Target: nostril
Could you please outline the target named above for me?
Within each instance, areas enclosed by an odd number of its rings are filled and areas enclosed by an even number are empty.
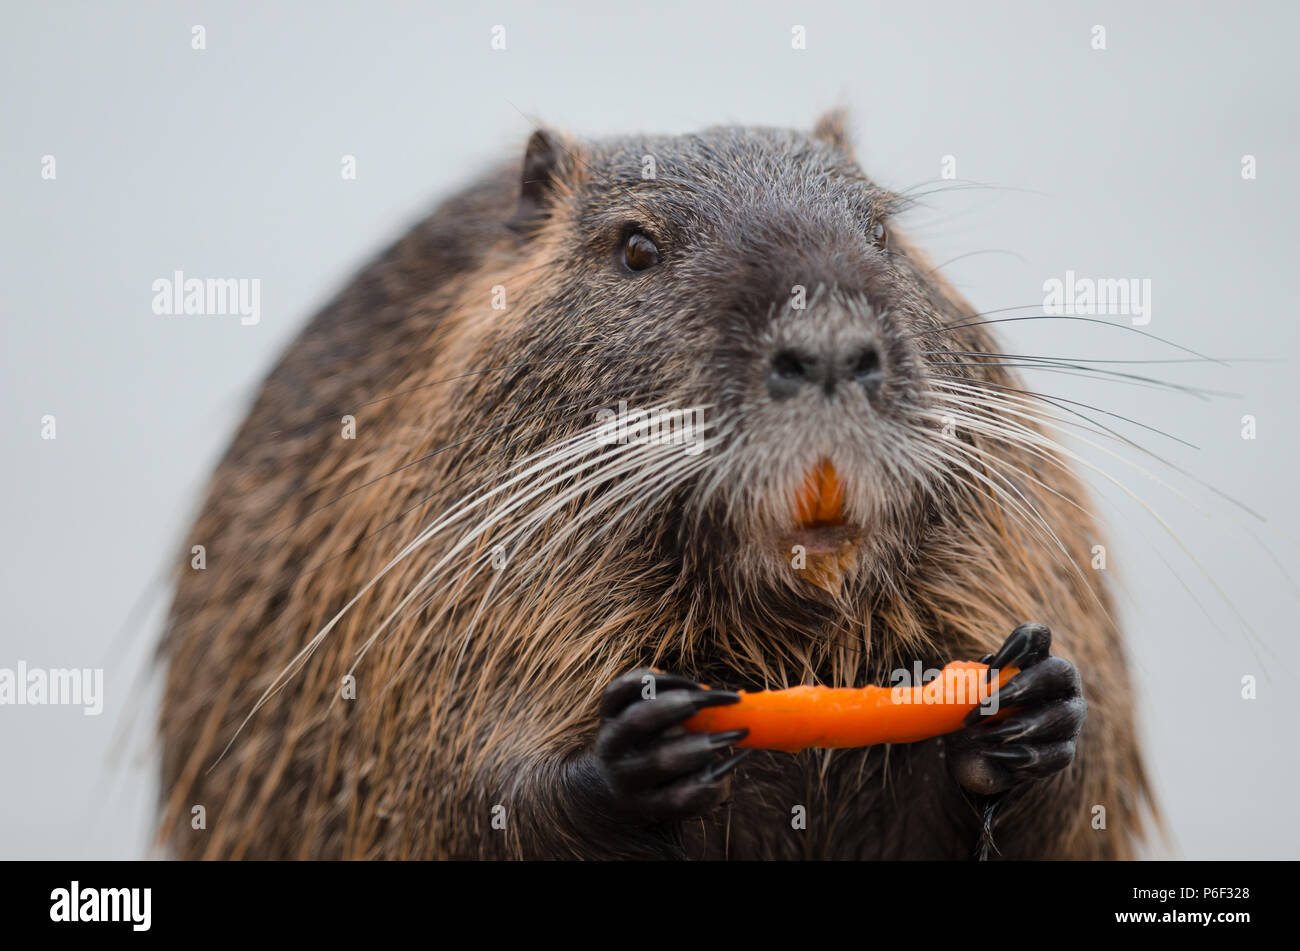
[[[768,389],[773,398],[782,399],[793,396],[807,383],[815,362],[811,358],[792,350],[782,350],[772,358],[767,380]]]
[[[850,361],[851,372],[854,379],[860,383],[873,387],[879,385],[881,377],[881,365],[878,351],[873,347],[864,347]]]
[[[794,380],[806,377],[808,370],[808,362],[806,358],[790,350],[784,350],[775,355],[772,361],[773,372],[780,377],[790,380]]]

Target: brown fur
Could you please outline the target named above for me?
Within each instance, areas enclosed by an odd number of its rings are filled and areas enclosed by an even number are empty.
[[[457,560],[448,588],[431,589],[399,613],[356,666],[357,700],[340,700],[339,686],[361,647],[465,528],[437,538],[369,588],[301,665],[293,662],[303,647],[419,530],[471,491],[497,485],[511,462],[583,427],[620,385],[648,393],[654,380],[699,381],[688,346],[640,355],[638,373],[620,378],[604,345],[561,352],[542,347],[529,317],[586,275],[552,263],[570,254],[579,202],[598,157],[566,142],[548,215],[523,239],[509,228],[520,190],[514,164],[448,202],[374,263],[308,327],[269,378],[217,473],[188,544],[207,546],[208,569],[182,573],[164,646],[169,672],[162,713],[165,843],[179,856],[217,858],[603,857],[633,855],[772,857],[972,857],[980,839],[981,813],[943,773],[943,740],[868,750],[755,754],[734,775],[732,801],[717,814],[667,830],[654,846],[589,818],[551,783],[565,758],[591,741],[601,690],[616,675],[651,663],[723,688],[877,682],[918,659],[935,666],[993,651],[1021,621],[1043,621],[1082,676],[1089,712],[1075,762],[1061,774],[1017,789],[995,815],[994,842],[1007,857],[1126,858],[1133,855],[1147,794],[1124,655],[1101,576],[1088,568],[1097,528],[1075,505],[1087,495],[1065,466],[977,432],[964,436],[1041,513],[1068,551],[1068,559],[967,474],[925,487],[846,573],[840,595],[797,592],[771,596],[737,588],[748,561],[708,564],[662,522],[634,516],[585,549],[580,531],[540,565],[519,552],[522,580]],[[972,320],[973,309],[894,231],[891,251],[916,279],[935,328]],[[988,327],[974,326],[931,342],[958,351],[998,351]],[[540,531],[539,546],[601,497],[595,492],[570,504]],[[578,311],[571,339],[600,341],[604,314]],[[961,376],[1021,386],[1001,368],[957,370]],[[844,151],[842,121],[819,129],[829,149]],[[357,439],[339,438],[343,414],[357,416]],[[808,829],[790,829],[794,805],[807,806]],[[194,804],[207,807],[207,829],[190,828]],[[1107,830],[1091,828],[1094,805],[1106,807]],[[509,308],[491,309],[496,285],[507,288]],[[487,372],[473,371],[548,358],[555,362]],[[505,806],[505,829],[491,825],[495,805]],[[490,549],[492,534],[471,546],[480,558]],[[239,729],[269,687],[279,689]],[[725,156],[728,137],[704,135]]]

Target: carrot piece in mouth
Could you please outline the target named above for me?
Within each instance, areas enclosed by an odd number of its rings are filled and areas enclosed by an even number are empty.
[[[801,526],[839,525],[843,523],[844,489],[830,460],[822,459],[809,473],[796,497],[796,514]]]

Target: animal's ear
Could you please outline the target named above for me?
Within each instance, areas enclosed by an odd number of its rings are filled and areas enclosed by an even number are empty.
[[[574,147],[555,132],[539,127],[529,138],[523,159],[518,204],[511,226],[520,231],[526,231],[540,219],[545,217],[558,183],[578,165]]]
[[[853,155],[853,145],[848,131],[849,119],[847,111],[844,107],[837,107],[821,115],[814,126],[812,136],[816,139],[826,143],[848,155]]]

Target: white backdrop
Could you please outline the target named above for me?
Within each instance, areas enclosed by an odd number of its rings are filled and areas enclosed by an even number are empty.
[[[163,570],[176,559],[204,477],[237,424],[253,386],[298,328],[370,255],[487,163],[520,148],[535,117],[588,136],[635,130],[674,132],[726,121],[808,127],[825,106],[848,104],[864,168],[884,184],[903,189],[939,178],[943,156],[953,156],[959,179],[1001,187],[938,192],[904,222],[941,263],[956,282],[982,311],[1042,302],[1044,281],[1066,274],[1151,280],[1152,332],[1218,357],[1294,358],[1298,143],[1297,6],[1289,3],[660,3],[634,5],[505,3],[447,14],[426,3],[6,4],[0,31],[0,425],[3,429],[0,666],[105,667],[105,713],[93,718],[71,707],[0,707],[0,858],[145,856],[157,782],[149,734],[157,688],[146,667],[166,604]],[[1296,812],[1297,630],[1297,369],[1293,363],[1152,365],[1126,369],[1241,396],[1208,400],[1061,374],[1036,374],[1038,387],[1155,425],[1200,446],[1196,451],[1112,419],[1124,432],[1268,516],[1264,526],[1201,491],[1190,501],[1087,445],[1079,450],[1133,487],[1179,535],[1181,548],[1141,506],[1112,490],[1099,509],[1111,527],[1108,568],[1120,578],[1151,765],[1173,837],[1152,853],[1201,857],[1300,857]],[[261,280],[261,320],[160,317],[151,312],[151,282],[175,271]],[[1101,359],[1165,359],[1183,356],[1131,332],[1034,321],[1004,325],[1009,352]],[[1258,438],[1242,440],[1241,416],[1256,416]],[[1241,699],[1245,675],[1258,677],[1258,699]],[[357,180],[339,175],[343,155],[356,156]],[[41,439],[43,416],[57,417],[57,439]],[[490,49],[493,26],[505,26],[506,50]],[[793,26],[806,28],[807,49],[791,49]],[[1241,177],[1245,154],[1256,156],[1257,179]],[[192,49],[193,26],[205,28],[206,49]],[[56,178],[42,178],[44,156],[54,156]],[[1105,27],[1106,49],[1094,49],[1095,26]]]

